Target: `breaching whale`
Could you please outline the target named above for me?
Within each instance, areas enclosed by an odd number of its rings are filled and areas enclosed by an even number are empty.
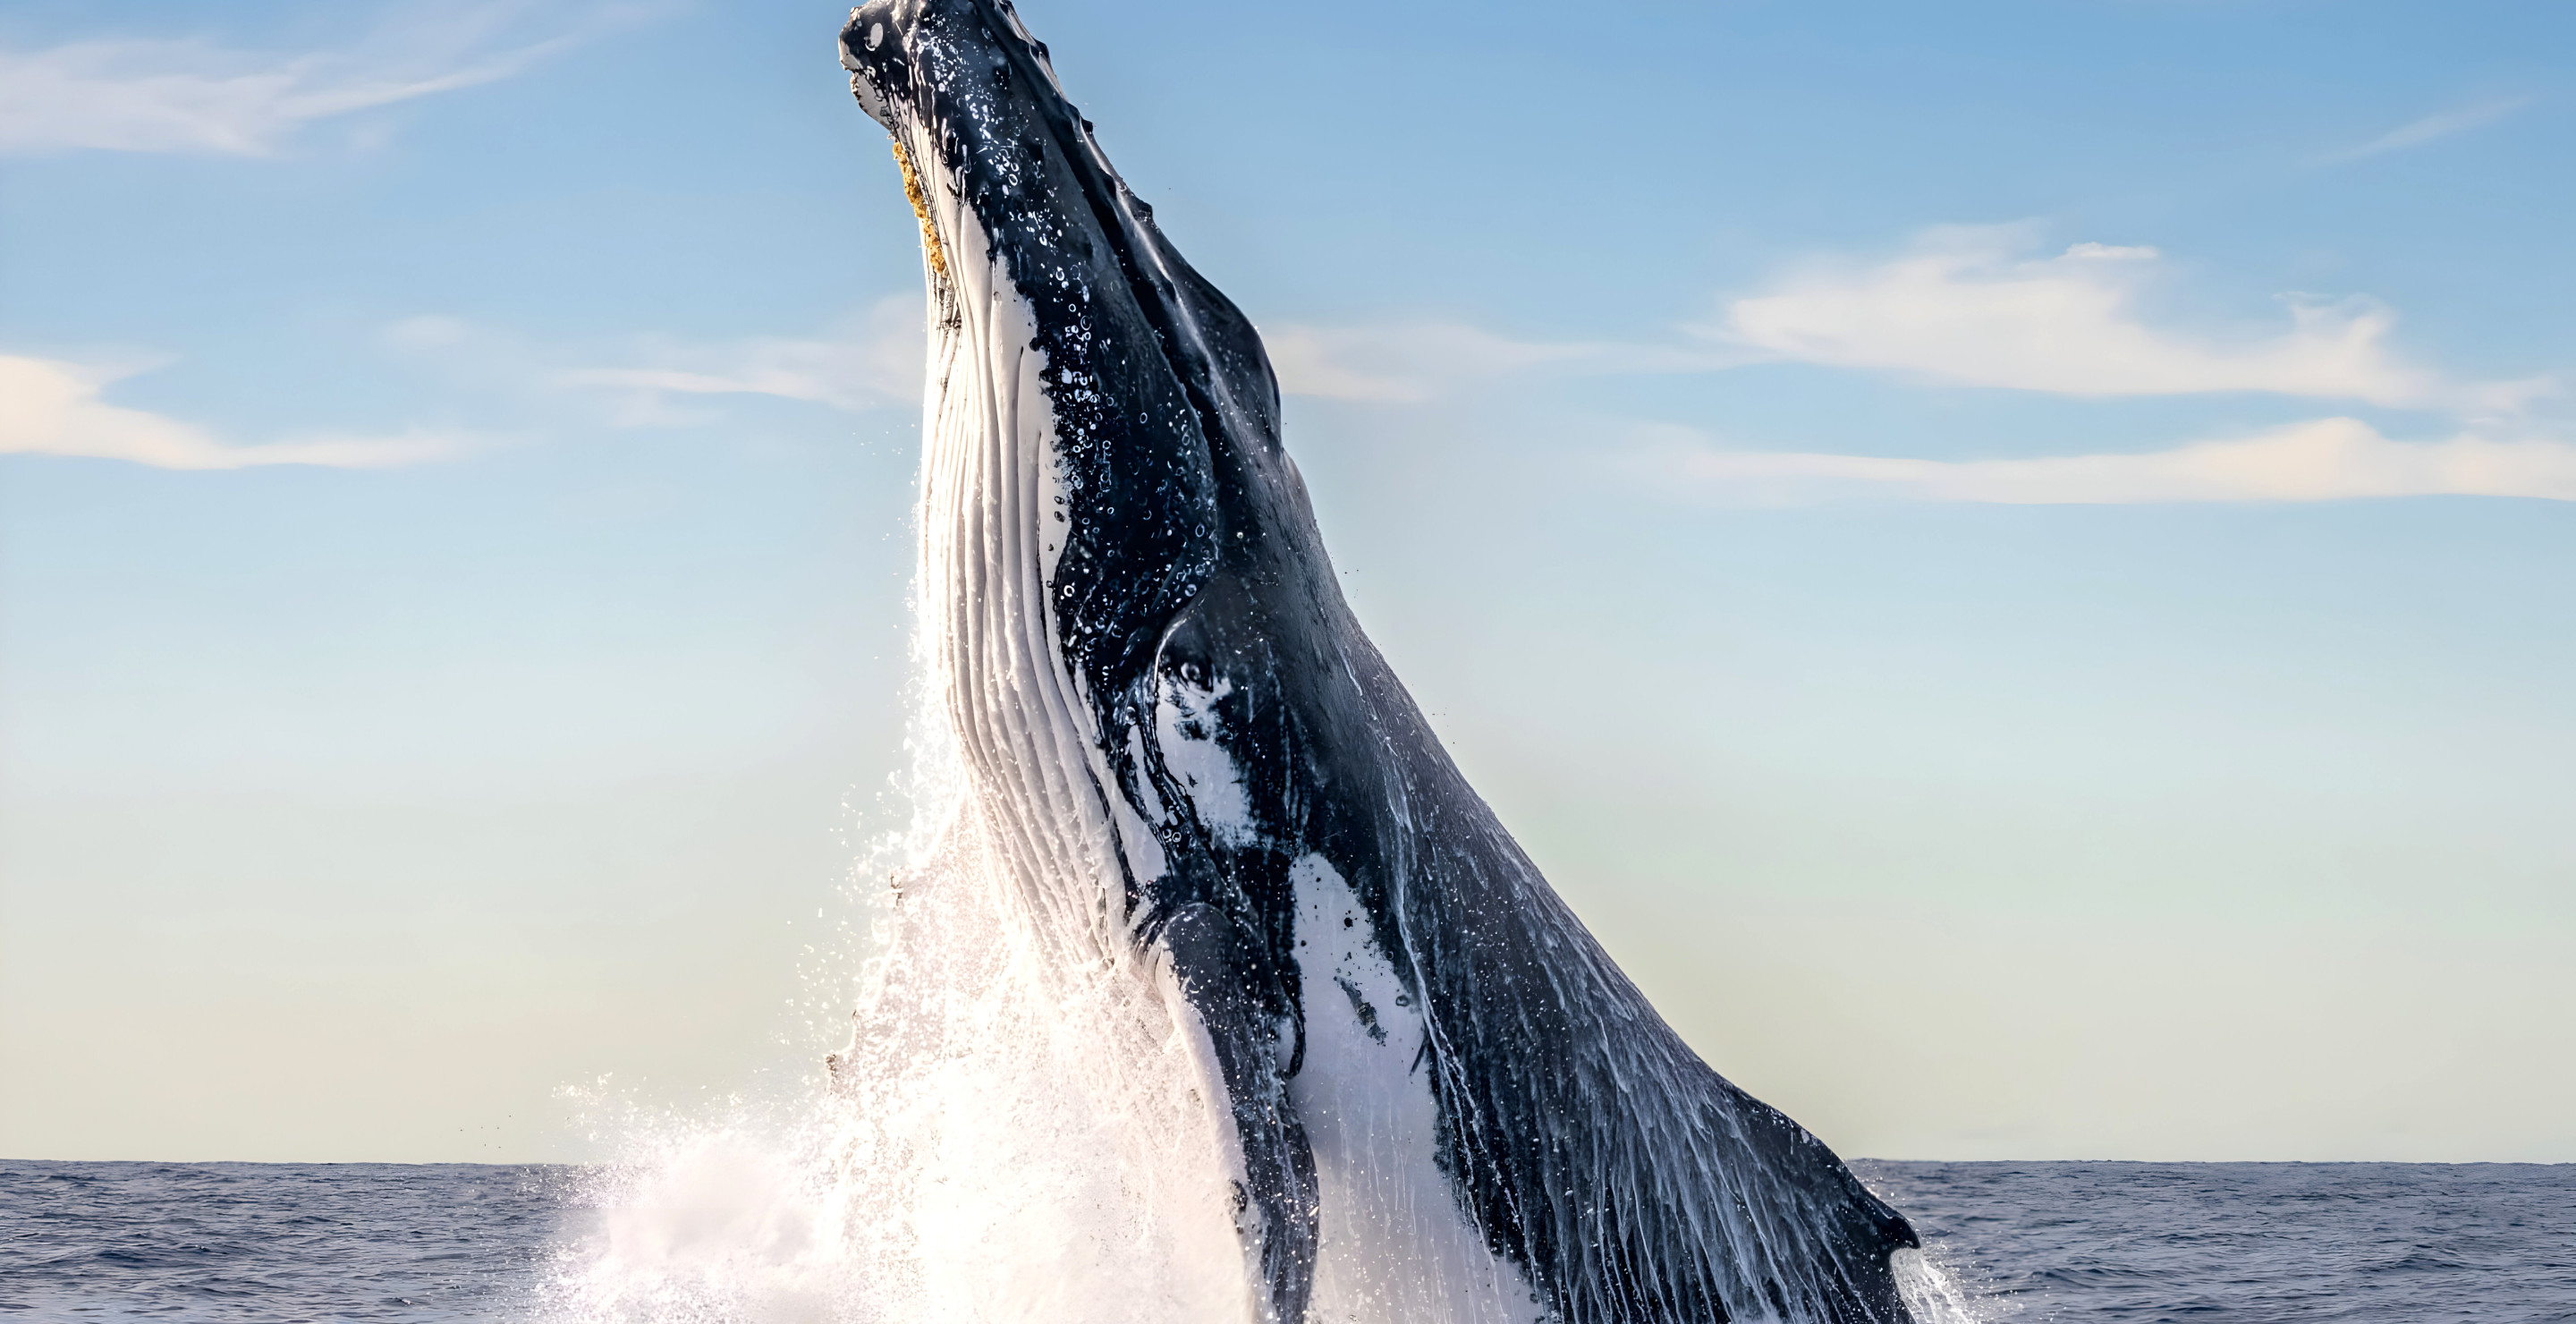
[[[1300,1324],[1333,1300],[1372,1298],[1389,1318],[1605,1324],[1726,1320],[1905,1321],[1890,1257],[1917,1239],[1817,1138],[1705,1066],[1611,961],[1466,783],[1341,596],[1296,466],[1282,447],[1278,387],[1254,326],[1175,251],[1110,164],[1008,0],[877,0],[854,11],[840,42],[857,100],[888,131],[920,229],[930,308],[919,593],[968,785],[1032,916],[1062,961],[1139,960],[1189,1029],[1227,1157],[1254,1318]]]

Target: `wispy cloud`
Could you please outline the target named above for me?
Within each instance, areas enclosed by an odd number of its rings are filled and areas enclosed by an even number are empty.
[[[2396,314],[2373,299],[2283,295],[2283,324],[2228,335],[2199,332],[2150,315],[2147,295],[2166,277],[2169,264],[2155,247],[2079,242],[2053,254],[2037,252],[2038,226],[2027,224],[1932,229],[1899,257],[1873,263],[1818,261],[1756,293],[1725,301],[1718,320],[1657,341],[1524,341],[1456,321],[1431,320],[1350,326],[1284,325],[1263,330],[1284,392],[1380,404],[1427,401],[1479,383],[1527,377],[1711,372],[1762,362],[1794,362],[1899,374],[1933,382],[2076,396],[2111,397],[2253,392],[2447,410],[2482,416],[2512,414],[2554,387],[2547,378],[2500,382],[2461,382],[2410,358],[2391,345]]]
[[[924,340],[919,299],[900,297],[884,300],[862,316],[811,338],[757,337],[728,342],[694,343],[645,338],[625,348],[619,365],[577,367],[554,373],[551,380],[563,386],[606,393],[619,404],[619,420],[636,425],[688,420],[674,405],[674,397],[748,394],[804,401],[850,411],[918,403],[922,389]]]
[[[436,315],[407,318],[383,329],[383,344],[414,367],[434,371],[459,392],[511,399],[514,410],[544,415],[566,411],[584,424],[635,427],[687,426],[713,417],[702,405],[724,396],[766,396],[851,411],[893,406],[917,408],[921,397],[924,343],[920,299],[894,296],[805,336],[760,336],[693,342],[663,335],[641,335],[567,343],[545,343],[500,327]]]
[[[352,113],[505,79],[638,11],[595,8],[538,30],[525,5],[484,4],[401,11],[404,17],[348,51],[286,54],[243,51],[196,39],[88,40],[31,50],[0,50],[0,154],[35,155],[85,150],[248,156],[273,156],[310,125]]]
[[[2516,97],[2484,101],[2432,114],[2410,122],[2363,143],[2319,157],[2318,164],[2339,164],[2411,148],[2502,120],[2531,103],[2531,97]]]
[[[1912,252],[1875,266],[1816,268],[1760,294],[1733,300],[1709,335],[1784,360],[1896,372],[1938,381],[2079,396],[2136,396],[2247,392],[2358,400],[2381,405],[2506,409],[2541,387],[2539,383],[2460,385],[2399,355],[2387,344],[2395,314],[2375,301],[2286,298],[2289,327],[2262,335],[2223,340],[2156,325],[2139,309],[2139,295],[2159,270],[2162,256],[2156,248],[2079,243],[2053,256],[2030,257],[2034,229],[2020,225],[1945,229],[1928,233]]]
[[[503,331],[442,317],[415,317],[385,328],[383,344],[414,365],[442,372],[462,399],[484,397],[521,423],[545,419],[565,427],[654,427],[705,421],[679,404],[683,399],[724,395],[769,395],[844,410],[916,405],[920,397],[922,343],[919,301],[893,298],[812,338],[760,337],[704,344],[641,336],[607,347],[546,346]],[[387,468],[455,458],[484,447],[479,435],[415,429],[394,435],[328,435],[237,445],[190,421],[106,401],[107,388],[142,369],[0,354],[0,452],[114,459],[168,469],[217,470],[286,464],[349,468]]]
[[[1600,356],[1604,347],[1574,343],[1549,344],[1518,341],[1457,322],[1418,322],[1405,324],[1336,327],[1289,323],[1264,332],[1263,338],[1283,393],[1353,401],[1410,403],[1432,399],[1463,383],[1550,364],[1563,364]]]
[[[2464,435],[2430,443],[2391,440],[2360,420],[2339,417],[2297,423],[2243,438],[2201,441],[2164,451],[1957,461],[1809,453],[1728,451],[1685,429],[1658,428],[1630,463],[1659,488],[1735,504],[1794,504],[1855,499],[2014,504],[2128,504],[2234,502],[2310,502],[2439,495],[2501,496],[2576,501],[2576,444],[2541,439],[2503,440]]]
[[[327,436],[251,445],[228,445],[194,425],[160,414],[106,403],[100,398],[106,385],[134,371],[38,358],[0,355],[0,452],[113,459],[169,469],[221,470],[270,465],[304,465],[343,468],[387,468],[449,458],[467,448],[464,438],[417,431],[389,437]]]
[[[1416,403],[1435,399],[1477,382],[1543,371],[1571,375],[1705,371],[1749,361],[1745,354],[1700,345],[1518,340],[1455,321],[1416,321],[1369,326],[1282,325],[1262,330],[1263,338],[1284,393],[1362,402]]]
[[[1959,460],[1725,449],[1690,429],[1660,425],[1628,464],[1658,489],[1742,504],[1861,499],[2030,504],[2328,501],[2430,495],[2507,496],[2576,501],[2576,445],[2532,433],[2528,405],[2554,387],[2548,378],[2503,382],[2462,381],[2405,356],[2391,343],[2395,314],[2375,301],[2285,296],[2286,323],[2232,336],[2202,332],[2153,314],[2147,293],[2168,267],[2157,248],[2089,243],[2038,253],[2034,225],[1936,229],[1892,260],[1812,265],[1758,292],[1727,301],[1716,324],[1686,328],[1666,343],[1521,341],[1450,321],[1358,327],[1289,326],[1265,331],[1285,391],[1365,402],[1417,403],[1484,383],[1546,375],[1709,372],[1762,362],[1795,362],[1902,375],[1926,381],[2078,397],[2114,398],[2243,392],[2348,401],[2452,414],[2457,432],[2438,440],[2394,440],[2357,418],[2334,417],[2150,452]]]

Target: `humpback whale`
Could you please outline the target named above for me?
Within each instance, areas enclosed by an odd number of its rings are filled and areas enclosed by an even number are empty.
[[[860,106],[887,130],[922,240],[931,337],[922,439],[919,596],[968,793],[1053,961],[1134,966],[1184,1025],[1223,1151],[1235,1238],[1244,1256],[1247,1317],[1276,1324],[1349,1317],[1336,1302],[1373,1299],[1382,1318],[1613,1324],[1909,1320],[1890,1260],[1917,1237],[1814,1136],[1703,1064],[1614,964],[1467,783],[1343,600],[1297,467],[1282,445],[1279,388],[1252,322],[1178,254],[1109,161],[1008,0],[876,0],[853,11],[840,50]]]

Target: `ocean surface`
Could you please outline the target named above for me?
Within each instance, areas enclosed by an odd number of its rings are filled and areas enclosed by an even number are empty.
[[[1965,1163],[1858,1161],[1863,1177],[1910,1215],[1981,1321],[2385,1321],[2576,1322],[2576,1165]],[[363,1321],[547,1320],[546,1283],[579,1256],[600,1217],[582,1170],[543,1167],[0,1162],[0,1320]]]

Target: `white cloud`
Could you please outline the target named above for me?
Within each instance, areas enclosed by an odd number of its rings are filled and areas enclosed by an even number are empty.
[[[447,317],[415,316],[385,328],[384,344],[420,365],[439,369],[461,393],[499,396],[519,419],[561,416],[568,403],[595,424],[602,399],[613,426],[654,426],[696,421],[674,405],[677,398],[732,394],[768,395],[847,410],[916,405],[920,399],[922,340],[918,299],[891,299],[819,337],[761,337],[702,345],[639,337],[606,354],[565,350]],[[118,459],[162,468],[210,470],[286,464],[382,469],[450,458],[479,447],[481,440],[464,434],[414,430],[390,436],[320,436],[239,446],[181,419],[105,401],[105,388],[139,369],[0,354],[0,452]]]
[[[717,341],[686,341],[663,335],[641,335],[566,344],[540,342],[504,329],[437,315],[411,317],[383,329],[382,343],[415,366],[434,370],[460,391],[516,398],[515,408],[543,413],[574,405],[583,421],[635,428],[701,423],[712,415],[687,403],[725,395],[770,396],[853,412],[891,406],[918,407],[922,394],[924,340],[920,299],[894,296],[807,337],[763,336]]]
[[[1291,323],[1263,332],[1263,340],[1284,393],[1356,401],[1411,403],[1429,400],[1462,383],[1548,364],[1599,357],[1606,347],[1580,344],[1546,344],[1515,341],[1469,325],[1451,322],[1424,322],[1372,327],[1330,327]]]
[[[728,342],[690,344],[662,339],[639,340],[621,355],[628,363],[575,368],[555,373],[551,381],[562,386],[609,392],[619,403],[619,420],[634,425],[686,420],[672,405],[672,397],[732,394],[767,395],[852,411],[895,405],[917,405],[922,393],[924,340],[921,302],[915,297],[895,297],[880,301],[867,314],[814,338],[757,337]]]
[[[2500,440],[2466,435],[2426,444],[2395,441],[2354,418],[2329,418],[2288,425],[2244,438],[2196,442],[2165,451],[1960,461],[1785,452],[1739,452],[1717,449],[1687,429],[1661,428],[1633,463],[1657,484],[1735,503],[1786,504],[1856,498],[2011,504],[2129,504],[2207,502],[2307,502],[2436,495],[2502,496],[2576,501],[2576,445],[2550,440]]]
[[[2320,165],[2348,162],[2417,146],[2500,120],[2529,104],[2531,98],[2521,97],[2486,101],[2425,116],[2351,148],[2327,154],[2319,159]]]
[[[0,452],[115,459],[168,469],[215,470],[286,464],[347,468],[386,468],[447,458],[465,448],[459,439],[420,431],[392,437],[324,437],[246,446],[226,445],[197,427],[163,415],[106,403],[99,398],[105,385],[132,372],[29,357],[0,355]]]
[[[1473,382],[1544,369],[1573,374],[1651,373],[1705,371],[1746,361],[1744,356],[1694,347],[1666,347],[1606,342],[1537,342],[1516,340],[1461,323],[1432,321],[1372,326],[1330,327],[1291,323],[1261,331],[1283,393],[1363,402],[1416,403],[1436,398]]]
[[[1934,229],[1904,256],[1873,265],[1819,265],[1725,306],[1718,325],[1687,328],[1693,338],[1664,344],[1600,341],[1522,341],[1450,320],[1333,327],[1291,323],[1263,331],[1284,392],[1354,401],[1404,404],[1435,399],[1474,383],[1534,374],[1700,373],[1780,360],[1897,373],[1938,382],[2078,396],[2108,397],[2257,392],[2494,416],[2514,414],[2553,387],[2549,379],[2462,383],[2407,358],[2390,345],[2396,315],[2373,300],[2283,296],[2287,325],[2231,336],[2194,334],[2148,316],[2143,298],[2167,267],[2156,247],[2080,242],[2052,256],[2034,256],[2035,225]]]
[[[485,3],[418,12],[347,52],[285,55],[228,49],[202,40],[91,40],[26,51],[0,50],[0,154],[41,154],[83,150],[257,156],[276,154],[305,126],[350,113],[504,79],[625,15],[600,9],[552,34],[507,42],[526,6]]]
[[[1913,253],[1872,267],[1812,271],[1765,293],[1733,301],[1712,335],[1783,360],[1898,372],[1946,382],[2083,396],[2170,395],[2238,391],[2359,400],[2381,405],[2506,410],[2543,388],[2540,382],[2458,385],[2399,356],[2386,343],[2395,315],[2373,301],[2288,299],[2289,328],[2263,336],[2220,341],[2149,324],[2137,307],[2139,294],[2162,263],[2157,249],[2080,243],[2051,258],[2026,256],[2033,233],[2027,225],[1932,231]]]

